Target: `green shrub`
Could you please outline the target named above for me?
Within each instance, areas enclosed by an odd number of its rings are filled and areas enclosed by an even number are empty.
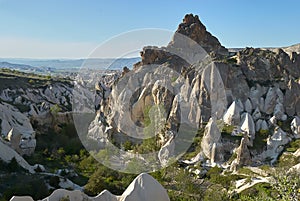
[[[222,185],[216,184],[214,184],[210,186],[209,187],[205,192],[203,200],[206,201],[225,201],[229,200],[228,193],[227,195],[227,191]]]
[[[51,186],[55,188],[59,188],[60,186],[59,187],[60,180],[58,176],[54,176],[50,178],[49,183]]]
[[[68,196],[62,198],[58,201],[70,201],[70,197]]]

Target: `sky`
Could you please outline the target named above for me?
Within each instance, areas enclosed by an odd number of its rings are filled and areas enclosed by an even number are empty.
[[[170,38],[167,34],[149,33],[150,40],[141,36],[140,30],[159,30],[170,35],[177,29],[185,14],[190,13],[197,14],[202,22],[212,34],[216,36],[222,44],[227,47],[281,47],[300,43],[300,28],[299,24],[300,14],[300,0],[253,0],[249,1],[243,0],[221,0],[217,1],[211,0],[159,0],[144,1],[130,0],[126,1],[118,0],[42,0],[0,0],[0,58],[85,58],[92,54],[94,50],[100,47],[104,50],[103,57],[119,57],[121,53],[115,50],[139,40],[139,46],[135,46],[135,51],[144,45],[165,45]],[[103,49],[109,45],[117,38],[129,34],[131,40],[126,40],[119,46],[114,43],[113,48]],[[150,44],[153,40],[155,44]]]

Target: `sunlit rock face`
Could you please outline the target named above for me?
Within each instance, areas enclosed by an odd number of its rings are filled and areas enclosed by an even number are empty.
[[[224,115],[223,120],[226,124],[231,125],[238,125],[240,122],[240,114],[242,110],[241,109],[238,105],[236,101],[234,101],[227,110]]]
[[[189,14],[184,17],[183,22],[179,24],[178,28],[176,32],[187,36],[198,43],[200,45],[206,50],[209,54],[212,53],[216,55],[228,55],[228,50],[224,47],[221,44],[216,37],[212,36],[206,29],[206,28],[200,21],[198,16],[196,15],[194,16],[193,14]]]
[[[245,132],[249,137],[250,142],[253,143],[253,141],[255,138],[255,125],[251,115],[247,113],[246,112],[244,119],[244,120],[241,126],[241,130]]]
[[[213,160],[213,162],[218,162],[222,161],[223,158],[221,150],[221,134],[218,127],[217,126],[215,120],[212,118],[211,117],[205,128],[204,135],[201,144],[202,150],[204,154],[208,159]]]

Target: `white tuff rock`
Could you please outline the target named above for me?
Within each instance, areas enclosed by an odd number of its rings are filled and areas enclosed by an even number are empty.
[[[291,140],[288,136],[281,128],[277,127],[276,127],[273,135],[268,137],[267,142],[267,150],[262,153],[262,158],[265,159],[270,158],[271,160],[271,164],[273,164],[277,159],[279,155],[283,150],[284,149],[284,145],[288,144]]]
[[[255,125],[253,120],[250,114],[246,113],[245,116],[244,120],[241,126],[241,130],[242,130],[248,134],[250,139],[251,144],[252,143],[255,137]]]
[[[267,93],[264,105],[264,111],[268,114],[272,114],[274,110],[276,103],[277,96],[276,91],[276,89],[275,89],[271,87],[270,87]]]
[[[236,101],[234,101],[230,106],[225,113],[223,117],[223,120],[226,124],[231,125],[238,125],[240,122],[240,112],[242,111],[240,107],[238,105]]]
[[[213,145],[216,144],[215,146],[219,144],[220,143],[221,135],[221,134],[218,127],[217,126],[214,119],[212,118],[211,117],[205,128],[204,134],[201,144],[202,150],[205,156],[209,159],[211,159],[215,157],[216,156],[212,156],[213,150]],[[216,158],[215,160],[217,160]]]
[[[165,143],[167,144],[163,145],[159,151],[158,156],[159,159],[161,164],[163,167],[168,165],[168,162],[170,158],[174,155],[175,147],[174,136],[173,136]]]
[[[131,201],[154,201],[152,200],[159,201],[170,201],[167,192],[160,183],[156,181],[153,177],[145,173],[142,173],[134,179],[128,187],[121,196],[117,196],[110,193],[109,191],[105,190],[95,197],[90,197],[85,194],[81,191],[77,190],[71,191],[63,189],[58,189],[54,191],[51,195],[41,201],[56,201],[60,200],[64,198],[68,198],[72,201]],[[24,196],[20,197],[14,197],[9,201],[32,201],[33,199],[28,196]]]

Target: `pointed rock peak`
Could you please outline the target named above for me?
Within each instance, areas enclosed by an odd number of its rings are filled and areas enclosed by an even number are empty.
[[[240,145],[237,149],[236,152],[237,156],[236,160],[236,164],[233,165],[237,165],[235,166],[240,167],[244,165],[249,165],[251,162],[251,157],[250,152],[248,148],[249,140],[247,136],[246,136],[241,139]]]
[[[170,200],[166,191],[160,183],[153,178],[153,177],[146,173],[143,173],[136,177],[119,199],[121,201],[137,200],[150,201],[156,200],[157,201],[168,201]]]
[[[93,200],[102,201],[117,201],[117,196],[113,195],[112,193],[107,190],[103,190],[100,194],[96,196]]]
[[[218,138],[220,138],[221,135],[218,127],[216,123],[216,120],[214,118],[210,118],[205,128],[205,132],[204,135],[214,136]]]
[[[241,110],[240,105],[239,107],[237,101],[234,101],[229,107],[225,113],[223,119],[224,122],[229,125],[238,125],[240,122],[240,114]]]
[[[203,25],[199,19],[198,15],[188,14],[184,16],[183,23],[179,24],[178,28],[176,32],[184,35],[190,38],[195,41],[205,49],[208,53],[212,53],[215,55],[221,55],[226,56],[228,55],[228,51],[225,47],[224,48],[216,37],[212,36],[212,34],[207,31],[205,26]],[[174,42],[174,40],[170,43]]]
[[[210,119],[207,125],[206,125],[203,138],[201,142],[201,147],[204,154],[207,158],[211,159],[212,157],[213,148],[213,144],[217,144],[219,143],[221,138],[221,134],[218,127],[213,118],[210,118]]]
[[[244,116],[244,120],[242,124],[241,129],[246,132],[251,136],[252,136],[251,139],[254,139],[255,131],[255,126],[252,116],[248,113],[247,112]]]

